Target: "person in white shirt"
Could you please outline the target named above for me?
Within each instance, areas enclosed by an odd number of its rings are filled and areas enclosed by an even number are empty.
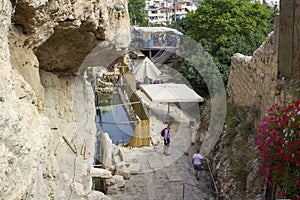
[[[195,171],[195,175],[197,179],[198,181],[200,177],[200,175],[201,166],[203,159],[204,161],[204,157],[199,153],[201,151],[197,150],[197,153],[194,154],[192,158],[192,162],[194,166]]]

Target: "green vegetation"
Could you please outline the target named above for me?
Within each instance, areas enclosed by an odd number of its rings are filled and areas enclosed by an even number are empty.
[[[249,161],[253,160],[256,155],[254,152],[255,150],[251,146],[254,141],[255,134],[253,134],[254,130],[253,118],[255,118],[255,109],[251,109],[246,107],[237,107],[230,104],[227,107],[226,122],[226,126],[224,136],[223,134],[221,145],[224,148],[219,150],[225,151],[224,153],[229,156],[230,163],[232,171],[232,176],[237,182],[237,188],[241,191],[246,191],[247,178],[252,168],[249,165]]]
[[[206,86],[206,84],[203,79],[198,70],[187,62],[185,61],[184,60],[182,67],[179,71],[189,82],[193,88],[198,94],[202,94],[202,96],[206,96],[207,95],[203,95],[203,91],[207,91],[208,90]]]
[[[254,50],[258,48],[262,42],[266,39],[269,33],[273,30],[274,22],[274,17],[277,11],[271,8],[265,6],[259,3],[253,3],[249,0],[204,0],[199,6],[197,10],[193,13],[189,13],[185,19],[182,19],[170,25],[170,27],[177,29],[201,44],[206,51],[212,56],[222,76],[223,81],[226,85],[228,79],[231,61],[231,57],[236,53],[241,53],[245,55],[252,55]],[[185,63],[183,69],[185,75],[188,80],[192,82],[192,86],[196,88],[199,86],[193,84],[194,80],[198,80],[194,83],[203,84],[203,81],[199,81],[199,74],[194,72],[193,67]],[[199,89],[205,87],[201,85]]]
[[[50,200],[54,200],[55,199],[54,196],[53,192],[50,192],[48,195],[48,196]]]
[[[130,19],[131,24],[138,24],[142,26],[145,25],[147,25],[146,14],[145,10],[144,9],[146,5],[144,0],[129,0],[128,7]]]

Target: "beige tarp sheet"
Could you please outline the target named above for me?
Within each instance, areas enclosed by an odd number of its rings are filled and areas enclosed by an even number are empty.
[[[155,65],[147,56],[138,66],[134,69],[133,74],[135,74],[136,78],[136,80],[142,80],[147,77],[154,80],[158,80],[161,73],[161,72]]]
[[[143,121],[139,121],[139,122],[136,126],[134,131],[134,135],[132,136],[130,140],[126,145],[127,147],[130,146],[134,147],[149,146],[150,144],[150,124],[149,120],[141,120]]]
[[[151,84],[149,85],[140,85],[141,90],[145,93],[152,102],[161,103],[184,102],[202,102],[205,100],[200,96],[193,90],[186,85],[184,84]]]
[[[132,105],[133,108],[135,112],[141,120],[147,120],[148,118],[147,112],[142,104],[142,102],[140,102],[140,100],[137,94],[135,93],[133,93],[130,98],[130,102],[139,102],[141,103]]]
[[[125,72],[124,76],[127,82],[127,84],[129,84],[130,89],[131,87],[132,92],[136,91],[136,81],[135,76],[134,74],[126,73]],[[130,94],[132,93],[127,93],[128,96],[132,95]]]
[[[150,144],[150,125],[148,117],[145,110],[143,106],[135,92],[136,91],[135,82],[135,76],[136,75],[128,73],[124,74],[124,79],[127,84],[126,84],[125,88],[127,95],[130,99],[129,99],[131,103],[135,102],[139,102],[141,103],[136,104],[132,104],[132,106],[135,112],[141,120],[136,126],[134,130],[134,133],[129,142],[126,146],[138,147],[145,146],[149,146]]]

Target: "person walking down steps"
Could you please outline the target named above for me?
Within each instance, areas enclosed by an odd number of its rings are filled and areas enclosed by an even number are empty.
[[[200,175],[201,166],[203,159],[204,161],[204,157],[201,155],[199,150],[196,151],[198,152],[194,154],[192,158],[192,162],[194,166],[195,171],[195,175],[197,179],[198,181],[200,177]]]
[[[164,155],[168,156],[170,155],[169,151],[170,143],[170,134],[171,124],[167,124],[169,125],[164,129]]]

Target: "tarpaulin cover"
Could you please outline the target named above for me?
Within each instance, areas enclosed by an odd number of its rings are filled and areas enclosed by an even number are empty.
[[[136,78],[136,80],[142,80],[147,77],[154,80],[158,80],[161,73],[161,72],[150,59],[146,57],[138,66],[134,69],[133,74],[135,74]]]
[[[141,90],[145,93],[152,102],[159,103],[165,103],[184,102],[202,102],[205,100],[200,96],[193,90],[186,85],[184,84],[152,84],[150,85],[140,85]]]
[[[126,145],[127,147],[129,146],[133,147],[150,146],[150,124],[149,120],[141,120],[136,126],[134,131],[134,135],[132,136],[130,140]]]

